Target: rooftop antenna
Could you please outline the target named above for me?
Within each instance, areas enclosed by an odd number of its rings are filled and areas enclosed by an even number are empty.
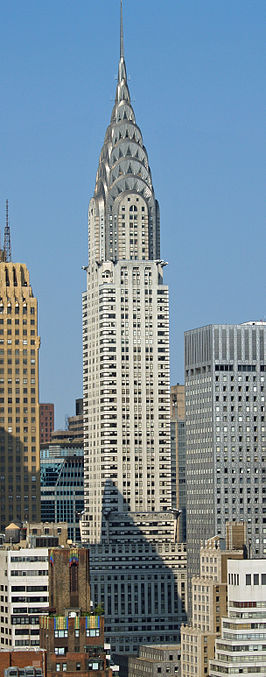
[[[8,198],[6,201],[6,222],[4,232],[4,248],[3,246],[4,258],[6,262],[11,261],[11,246],[10,227],[9,223],[8,202]]]
[[[123,25],[123,11],[122,0],[120,0],[120,59],[124,58],[124,44]]]

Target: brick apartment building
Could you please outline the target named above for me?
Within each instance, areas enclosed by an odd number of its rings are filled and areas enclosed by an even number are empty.
[[[84,677],[111,677],[113,673],[107,665],[106,654],[104,650],[104,617],[90,613],[89,555],[89,551],[85,548],[69,547],[71,548],[49,548],[49,597],[50,615],[40,617],[40,647],[47,651],[47,677],[55,677],[58,673],[65,672],[71,677],[78,673]]]
[[[47,677],[53,677],[59,672],[66,672],[69,677],[74,677],[78,673],[84,677],[89,677],[104,676],[108,677],[112,675],[112,670],[106,666],[106,655],[104,649],[104,620],[102,616],[87,615],[83,616],[75,615],[77,616],[58,616],[42,617],[40,620],[40,645],[47,650]]]
[[[51,548],[49,552],[49,598],[50,610],[58,615],[64,616],[67,610],[77,610],[82,614],[90,613],[90,595],[89,572],[89,551],[84,548]]]

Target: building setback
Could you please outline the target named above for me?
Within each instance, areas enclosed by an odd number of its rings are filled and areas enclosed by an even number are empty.
[[[75,403],[75,407],[76,411],[75,415],[67,417],[67,428],[64,430],[53,430],[51,434],[51,444],[66,444],[71,443],[77,446],[83,446],[83,398],[78,398]]]
[[[171,493],[170,403],[169,364],[169,310],[168,289],[163,280],[164,261],[160,257],[160,227],[159,208],[154,192],[147,154],[131,103],[125,65],[121,8],[120,58],[115,102],[100,157],[94,194],[89,205],[89,259],[87,269],[87,289],[83,296],[84,452],[84,515],[82,521],[82,540],[90,544],[91,590],[93,602],[104,604],[106,638],[115,652],[136,652],[140,643],[178,641],[180,624],[185,614],[186,596],[186,548],[177,544],[177,510],[172,510]]]
[[[253,557],[261,557],[266,555],[265,529],[266,525],[266,489],[265,382],[266,322],[248,322],[240,325],[212,325],[185,332],[186,437],[187,449],[187,526],[188,576],[197,575],[199,570],[199,550],[201,541],[215,534],[225,537],[225,525],[228,520],[246,521],[248,539]]]
[[[40,519],[39,436],[39,354],[40,340],[38,333],[37,300],[34,296],[30,285],[29,272],[24,264],[1,260],[0,265],[0,531],[4,531],[5,527],[12,521],[27,519],[35,521]]]
[[[247,674],[251,677],[265,676],[266,672],[266,560],[228,561],[228,616],[222,619],[222,635],[215,643],[215,657],[209,664],[209,677],[222,677],[226,674]]]

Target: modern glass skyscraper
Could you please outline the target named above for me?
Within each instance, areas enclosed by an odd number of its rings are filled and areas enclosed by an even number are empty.
[[[117,650],[135,650],[140,642],[177,640],[179,633],[179,624],[185,607],[185,548],[177,544],[177,512],[171,506],[171,482],[168,288],[163,282],[163,268],[165,264],[160,258],[159,208],[154,193],[147,154],[131,103],[125,65],[121,8],[120,58],[115,103],[100,156],[94,195],[89,204],[89,261],[87,269],[87,289],[83,297],[84,417],[84,495],[85,511],[82,523],[82,540],[96,546],[90,549],[92,598],[105,604],[106,633],[110,633],[113,648]],[[153,577],[151,569],[157,569],[157,576]],[[131,580],[130,568],[136,571]],[[119,614],[119,627],[115,629]]]

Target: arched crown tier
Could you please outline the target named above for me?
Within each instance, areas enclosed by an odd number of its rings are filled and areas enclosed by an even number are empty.
[[[101,152],[98,166],[94,196],[89,208],[89,262],[111,259],[160,259],[160,250],[159,206],[155,199],[147,153],[143,141],[141,132],[135,121],[135,116],[131,103],[124,57],[122,53],[119,63],[115,103]]]

